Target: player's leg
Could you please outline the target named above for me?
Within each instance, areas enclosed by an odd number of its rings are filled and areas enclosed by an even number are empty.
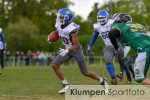
[[[145,86],[150,88],[150,78],[145,78],[143,82],[140,84],[144,85],[145,85]]]
[[[123,65],[119,63],[120,65],[120,71],[121,69],[120,74],[117,75],[118,79],[119,77],[121,82],[123,79],[123,75],[126,68],[126,73],[129,73],[127,72],[130,71],[130,72],[133,70],[129,67],[133,67],[129,65],[130,63],[129,58],[127,57],[124,58],[125,64],[126,65],[122,64],[126,67],[121,66]],[[131,81],[129,79],[131,78],[128,78],[128,81],[129,84],[131,84]],[[124,57],[120,58],[118,59],[124,59],[122,58]],[[127,78],[128,76],[128,74],[125,74],[127,75]],[[130,70],[131,69],[131,71]]]
[[[118,79],[119,77],[120,81],[122,81],[124,77],[123,74],[124,76],[124,69],[120,64],[119,68],[120,66],[120,70],[119,74],[116,75]]]
[[[86,76],[94,79],[100,82],[100,84],[104,86],[106,92],[108,92],[108,85],[106,81],[106,80],[99,76],[94,73],[95,72],[89,71],[87,69],[86,64],[83,52],[81,47],[80,46],[77,50],[72,52],[71,54],[75,59],[78,63],[78,65],[82,74]]]
[[[146,78],[142,83],[143,85],[147,85],[150,89],[150,78]]]
[[[88,71],[87,72],[86,62],[84,58],[83,52],[82,51],[80,47],[78,50],[77,48],[77,50],[72,52],[71,54],[75,59],[78,63],[81,73],[86,76],[90,77],[96,80],[99,80],[99,78],[94,72]]]
[[[140,83],[144,85],[150,85],[150,78],[146,78],[147,72],[149,68],[150,64],[150,55],[149,51],[150,49],[145,52],[138,53],[138,55],[135,62],[134,72],[135,74],[135,80]]]
[[[1,64],[1,68],[4,69],[4,51],[2,50],[0,50],[0,54],[1,52],[0,56]]]
[[[150,66],[150,51],[149,53],[150,49],[148,49],[146,53],[146,62],[144,72],[144,76],[146,77],[147,75],[148,70]],[[150,78],[148,78],[150,77],[146,78],[145,79],[142,83],[143,85],[150,85]],[[150,86],[149,86],[149,87],[150,87]]]
[[[129,60],[129,65],[128,63],[130,71],[131,72],[134,79],[135,81],[135,76],[133,66],[132,66],[135,62],[136,56],[131,56]]]
[[[124,73],[124,69],[120,64],[119,68],[120,66],[120,75],[123,75]]]
[[[131,78],[129,67],[125,62],[126,61],[119,61],[122,65],[122,66],[124,69],[125,70],[128,82],[128,84],[131,84],[132,79]]]
[[[63,74],[61,68],[60,70],[60,65],[66,61],[71,57],[69,56],[71,55],[67,54],[63,57],[59,55],[57,55],[57,56],[51,64],[54,71],[57,76],[61,81],[62,84],[64,88],[63,89],[59,91],[59,93],[63,93],[67,90],[68,86],[67,87],[68,83],[68,82],[65,78]]]
[[[134,71],[132,65],[129,65],[129,69],[132,74],[133,80],[135,78]]]
[[[104,57],[107,69],[110,75],[112,80],[111,81],[112,84],[116,85],[117,84],[117,80],[115,75],[115,71],[113,63],[114,52],[114,48],[110,47],[104,47],[103,49]]]
[[[0,50],[0,56],[1,68],[3,71],[4,67],[4,51],[2,50]],[[0,76],[2,73],[3,72],[0,72]]]
[[[122,46],[119,46],[119,50],[118,48],[119,52],[118,50],[117,55],[119,64],[123,67],[126,73],[127,78],[128,82],[128,84],[132,84],[131,83],[132,80],[131,79],[129,67],[126,60],[124,56],[124,52]]]

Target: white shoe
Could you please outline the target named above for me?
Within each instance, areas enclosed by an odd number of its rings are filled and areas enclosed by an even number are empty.
[[[69,90],[70,86],[68,85],[66,86],[61,90],[57,93],[62,94],[63,94],[67,91]]]
[[[105,93],[108,93],[109,87],[109,86],[105,79],[104,80],[101,84],[105,90]]]
[[[131,84],[131,81],[128,81],[128,84]]]

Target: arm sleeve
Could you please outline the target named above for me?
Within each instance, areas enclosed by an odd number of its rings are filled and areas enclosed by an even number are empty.
[[[115,30],[111,30],[109,33],[109,38],[115,49],[118,49],[117,39],[120,35],[120,31],[117,29],[113,29]]]
[[[99,32],[95,31],[94,30],[94,34],[93,32],[92,38],[90,42],[89,47],[92,47],[96,40],[99,34]]]

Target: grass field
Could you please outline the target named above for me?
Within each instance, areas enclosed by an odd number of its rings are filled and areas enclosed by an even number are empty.
[[[59,80],[54,73],[51,67],[45,67],[34,66],[30,67],[6,67],[5,70],[2,71],[2,75],[0,75],[0,100],[64,100],[64,95],[62,95],[58,94],[58,90],[60,90],[61,89]],[[96,81],[92,79],[86,77],[81,74],[77,65],[71,66],[66,66],[64,65],[61,67],[67,80],[68,80],[70,84],[75,85],[97,85],[100,84]],[[110,79],[106,70],[105,66],[94,65],[90,65],[89,64],[88,69],[93,71],[97,73],[97,74],[107,78],[109,83]],[[127,84],[126,79],[123,80],[125,81],[118,83],[121,84]],[[118,69],[120,68],[116,67],[116,72],[119,72]],[[134,81],[133,84],[136,84]]]

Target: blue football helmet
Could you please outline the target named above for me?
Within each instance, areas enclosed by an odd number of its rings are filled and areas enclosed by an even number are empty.
[[[67,8],[63,8],[59,10],[57,14],[57,19],[56,20],[62,25],[66,24],[71,22],[74,16],[73,12],[69,9]]]
[[[105,10],[99,10],[98,14],[97,15],[97,21],[102,25],[106,24],[108,20],[109,15],[107,11]]]

